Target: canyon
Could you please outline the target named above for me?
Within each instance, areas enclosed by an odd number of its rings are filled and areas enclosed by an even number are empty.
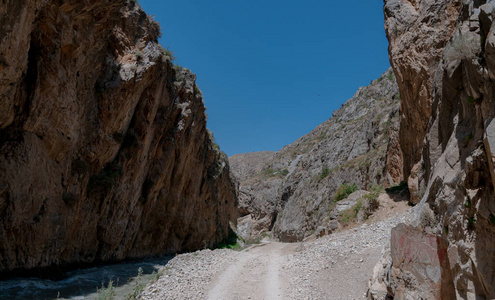
[[[154,281],[139,292],[142,299],[278,299],[495,299],[495,153],[495,109],[493,82],[495,78],[495,0],[384,0],[385,31],[389,42],[390,70],[360,90],[314,130],[276,152],[267,151],[226,156],[214,142],[213,134],[207,130],[205,106],[193,72],[174,64],[172,54],[159,45],[160,26],[142,10],[136,1],[74,0],[4,0],[0,6],[0,228],[0,275],[7,278],[19,274],[51,274],[54,278],[62,269],[186,252],[163,262]],[[238,243],[245,247],[241,252],[215,248],[235,231]]]

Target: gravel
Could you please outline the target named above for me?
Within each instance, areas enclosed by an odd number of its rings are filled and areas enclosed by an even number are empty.
[[[280,252],[280,257],[277,257],[281,284],[284,288],[284,299],[364,299],[368,280],[372,274],[373,266],[378,262],[383,248],[389,243],[391,228],[404,221],[411,212],[409,211],[375,223],[364,224],[356,228],[336,233],[313,241],[304,242],[289,248],[294,250],[284,253]],[[210,290],[218,283],[218,279],[229,267],[247,258],[252,252],[219,249],[219,250],[204,250],[176,256],[160,271],[161,277],[154,283],[146,287],[141,295],[141,299],[206,299]],[[258,285],[252,289],[260,289]],[[260,261],[260,271],[262,265]]]
[[[215,250],[203,250],[185,254],[178,255],[168,263],[165,267],[160,270],[160,278],[155,282],[145,288],[141,295],[141,299],[205,299],[208,292],[207,288],[215,277],[225,270],[228,266],[236,261],[241,252],[223,249]]]
[[[389,244],[391,228],[405,221],[410,211],[385,220],[370,224],[365,224],[353,229],[333,234],[311,242],[300,244],[297,253],[287,256],[282,264],[282,273],[286,273],[289,283],[288,297],[292,299],[364,299],[367,288],[367,281],[371,276],[374,265],[378,262],[383,248]]]

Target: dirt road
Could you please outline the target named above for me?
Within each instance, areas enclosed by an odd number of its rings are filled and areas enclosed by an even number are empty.
[[[242,252],[236,262],[228,267],[209,287],[208,299],[212,300],[225,299],[270,299],[277,300],[286,298],[287,281],[281,272],[281,263],[285,256],[294,252],[298,244],[288,244],[271,242],[257,245]]]
[[[370,277],[374,266],[381,256],[382,249],[389,242],[391,228],[406,220],[410,213],[406,203],[391,203],[364,223],[319,239],[291,244],[268,242],[253,246],[243,251],[235,251],[223,249],[205,250],[179,255],[168,263],[162,271],[162,275],[157,282],[147,287],[141,295],[141,299],[196,299],[229,300],[247,299],[266,300],[290,299],[305,300],[319,299],[340,300],[364,299]]]

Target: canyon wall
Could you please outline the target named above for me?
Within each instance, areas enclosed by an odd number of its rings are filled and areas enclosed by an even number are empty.
[[[215,147],[206,126],[206,117],[201,92],[195,83],[195,74],[171,63],[171,54],[158,44],[159,25],[142,10],[136,1],[122,0],[5,0],[0,6],[0,134],[0,272],[143,257],[209,247],[222,240],[228,233],[229,223],[237,218],[236,188],[231,179],[227,157]]]
[[[401,91],[401,145],[409,164],[405,169],[410,170],[408,180],[413,202],[418,203],[413,217],[408,224],[399,226],[392,231],[391,249],[375,269],[369,296],[375,299],[387,296],[397,299],[495,299],[495,198],[494,191],[495,175],[493,165],[494,160],[495,72],[495,9],[493,1],[408,1],[386,0],[384,8],[387,35],[390,41],[390,57]]]
[[[318,229],[328,234],[338,227],[339,212],[334,197],[336,192],[341,186],[354,184],[362,189],[369,189],[376,185],[385,187],[400,183],[403,177],[402,155],[399,145],[399,92],[393,72],[389,69],[380,78],[373,81],[369,86],[360,88],[352,98],[335,111],[330,119],[318,126],[311,132],[283,148],[274,155],[258,154],[243,154],[230,158],[236,175],[240,176],[239,199],[241,217],[238,223],[239,233],[246,238],[254,238],[267,231],[272,231],[275,237],[283,241],[291,242],[300,241]],[[250,164],[258,167],[258,173],[250,176],[241,176],[249,170],[246,166],[242,167],[234,161],[255,156],[259,160]]]

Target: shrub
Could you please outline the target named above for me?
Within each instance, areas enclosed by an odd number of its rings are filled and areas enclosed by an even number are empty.
[[[378,197],[383,190],[384,189],[380,186],[373,186],[370,190],[369,194],[365,195],[364,197],[368,202],[368,206],[367,213],[370,214],[377,209],[378,209],[379,205]]]
[[[358,188],[357,184],[342,184],[337,190],[333,197],[335,201],[339,201],[344,199],[348,197],[349,195],[358,190]]]
[[[162,53],[165,57],[167,57],[172,61],[176,59],[176,58],[173,53],[168,47],[167,49],[163,48],[160,44],[160,49]]]
[[[220,249],[224,249],[239,250],[241,247],[238,241],[239,238],[235,232],[230,228],[229,229],[229,233],[228,237],[223,240],[222,242],[218,243],[216,247],[214,248]]]
[[[327,177],[330,173],[330,168],[329,170],[328,166],[323,166],[322,169],[321,174],[320,172],[319,179],[320,181]]]
[[[105,287],[102,283],[102,289],[98,289],[97,294],[97,300],[111,300],[115,299],[116,295],[115,293],[115,289],[113,285],[113,281],[111,280],[110,280],[106,288]]]
[[[288,175],[289,171],[286,169],[276,169],[268,168],[270,169],[265,169],[256,175],[257,176],[265,179],[275,177],[279,177],[283,178]]]
[[[465,207],[468,208],[471,206],[471,201],[469,197],[467,197],[465,203]]]
[[[468,220],[468,227],[469,229],[473,229],[476,222],[476,220],[474,216],[473,217],[469,217]]]
[[[144,289],[146,285],[140,281],[143,273],[143,271],[141,267],[139,267],[138,270],[138,272],[133,289],[126,297],[126,300],[134,300],[139,299],[139,296],[140,294]]]
[[[345,226],[352,222],[354,222],[357,218],[357,216],[362,208],[363,204],[361,200],[357,200],[359,201],[352,207],[341,212],[339,216],[339,222]]]
[[[197,85],[194,85],[194,91],[196,95],[201,94],[201,91]]]

